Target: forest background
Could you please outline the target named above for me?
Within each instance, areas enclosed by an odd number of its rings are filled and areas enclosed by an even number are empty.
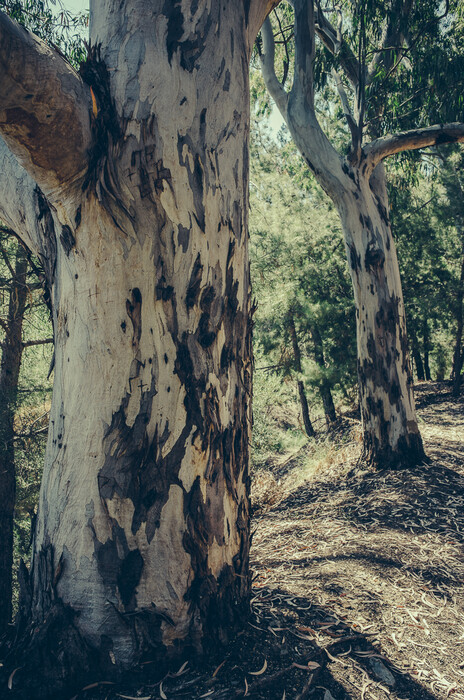
[[[251,266],[256,305],[254,335],[255,364],[252,460],[255,473],[298,454],[303,472],[308,474],[340,438],[336,429],[340,416],[357,419],[355,310],[341,227],[334,207],[303,163],[285,127],[276,128],[273,109],[265,91],[256,55],[252,72],[252,114],[250,210]],[[462,363],[463,288],[464,284],[464,157],[462,147],[442,146],[399,157],[389,163],[388,181],[393,231],[398,250],[415,381],[453,379],[458,392]],[[20,369],[15,387],[2,388],[10,394],[2,409],[2,434],[11,426],[13,432],[3,441],[5,455],[14,460],[17,486],[15,526],[15,571],[21,558],[28,559],[45,446],[53,378],[52,334],[43,275],[38,262],[30,258],[17,243],[13,233],[2,225],[0,243],[0,326],[3,368],[12,329],[16,334],[15,356]],[[54,41],[75,65],[85,53],[79,29],[86,24],[86,12],[75,14],[76,6],[49,3],[6,2],[0,5],[37,32]],[[462,77],[455,57],[462,55],[464,24],[462,9],[458,2],[434,45],[433,70],[423,74],[419,92],[426,92],[439,116],[447,105],[447,93],[443,89],[443,70],[456,92],[462,91]],[[334,84],[319,80],[319,116],[332,140],[343,148],[348,132]],[[399,115],[403,112],[407,83],[401,87],[390,108]],[[283,71],[290,59],[281,43]],[[431,45],[424,34],[423,59]],[[320,75],[326,56],[320,46]],[[449,119],[462,119],[462,96],[458,113]]]

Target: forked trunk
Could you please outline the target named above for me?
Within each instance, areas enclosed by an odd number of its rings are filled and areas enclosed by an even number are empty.
[[[338,204],[343,227],[356,303],[358,358],[358,373],[361,411],[364,430],[364,457],[379,467],[408,467],[418,463],[424,456],[422,442],[416,420],[412,380],[408,350],[404,306],[398,264],[387,211],[388,204],[382,165],[368,181],[357,168],[351,171],[355,187],[344,192]]]

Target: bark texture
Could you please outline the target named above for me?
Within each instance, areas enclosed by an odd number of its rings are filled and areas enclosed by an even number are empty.
[[[74,173],[50,173],[31,166],[26,156],[20,164],[31,172],[51,203],[55,245],[51,279],[56,361],[50,427],[31,572],[22,571],[21,622],[25,643],[54,687],[95,664],[117,673],[149,654],[162,661],[191,650],[200,652],[228,638],[247,615],[250,586],[248,563],[249,533],[249,497],[248,454],[251,390],[251,326],[247,223],[248,209],[248,61],[255,34],[272,3],[259,0],[234,3],[131,0],[125,3],[103,0],[90,5],[91,54],[80,75],[71,77],[73,95],[85,95],[91,140],[84,171],[78,149]],[[82,137],[85,144],[88,128],[82,119]],[[8,125],[8,138],[20,139]]]

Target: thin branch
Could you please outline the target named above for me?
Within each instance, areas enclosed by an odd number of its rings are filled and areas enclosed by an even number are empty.
[[[54,339],[52,338],[47,338],[43,339],[33,340],[26,341],[22,343],[23,348],[54,343]]]
[[[334,68],[332,71],[336,84],[337,89],[342,107],[345,118],[351,133],[353,150],[355,151],[360,147],[359,130],[352,113],[345,89],[341,79],[337,71]]]
[[[317,0],[317,11],[315,19],[315,30],[321,41],[332,54],[337,56],[340,65],[345,75],[353,87],[356,89],[359,82],[359,64],[356,57],[347,43],[343,39],[340,29],[336,29],[329,21],[320,5],[319,0]]]
[[[279,15],[275,9],[274,14],[276,18],[277,22],[279,26],[279,30],[282,37],[282,43],[284,44],[286,56],[286,60],[284,62],[284,70],[283,77],[281,83],[282,87],[285,87],[286,80],[288,76],[288,72],[290,63],[290,59],[288,47],[288,42],[285,36],[280,19]]]
[[[259,55],[262,73],[266,86],[280,111],[283,116],[285,116],[288,99],[288,95],[277,77],[275,70],[275,45],[273,32],[271,22],[267,17],[262,27],[263,45]]]
[[[367,164],[368,171],[372,172],[378,163],[388,156],[398,153],[410,150],[415,150],[434,145],[464,142],[464,123],[452,123],[443,125],[434,125],[426,128],[407,131],[393,135],[389,135],[375,140],[363,147],[362,151]]]

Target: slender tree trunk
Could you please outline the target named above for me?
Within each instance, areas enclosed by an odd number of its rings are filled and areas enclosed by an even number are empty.
[[[18,244],[14,266],[14,274],[11,285],[1,361],[0,382],[0,635],[5,629],[11,618],[14,508],[15,504],[15,470],[14,425],[19,375],[23,348],[22,341],[22,326],[27,297],[26,277],[27,273],[27,259],[23,248]]]
[[[424,317],[423,324],[423,335],[424,357],[424,364],[425,378],[428,382],[432,380],[429,361],[430,343],[430,335],[429,330],[428,319]]]
[[[319,391],[323,404],[327,427],[330,428],[333,423],[336,422],[336,413],[331,390],[330,383],[324,375],[319,387]],[[320,366],[323,373],[325,369],[325,364],[322,338],[317,324],[313,324],[311,328],[311,332],[314,348],[315,361]]]
[[[395,247],[390,228],[384,170],[380,165],[368,181],[364,178],[360,169],[352,169],[351,173],[355,187],[343,194],[337,203],[343,226],[357,309],[358,372],[361,410],[364,429],[364,455],[367,460],[380,467],[412,466],[422,459],[424,454],[416,419],[403,298]]]
[[[308,437],[314,437],[315,432],[310,419],[308,403],[303,380],[298,379],[297,383],[301,409],[302,411],[303,423]],[[300,376],[302,372],[301,357],[301,351],[299,345],[293,314],[290,312],[288,323],[292,343],[295,367]]]
[[[412,348],[411,352],[416,369],[416,373],[418,381],[423,381],[425,378],[424,367],[418,345],[418,342],[416,334],[414,330],[410,329],[409,334],[411,341]]]
[[[461,229],[463,243],[461,261],[461,270],[456,299],[456,323],[457,321],[453,359],[452,373],[453,387],[453,395],[458,396],[460,392],[462,366],[463,364],[463,345],[462,341],[463,337],[464,313],[463,314],[464,296],[464,225]]]

